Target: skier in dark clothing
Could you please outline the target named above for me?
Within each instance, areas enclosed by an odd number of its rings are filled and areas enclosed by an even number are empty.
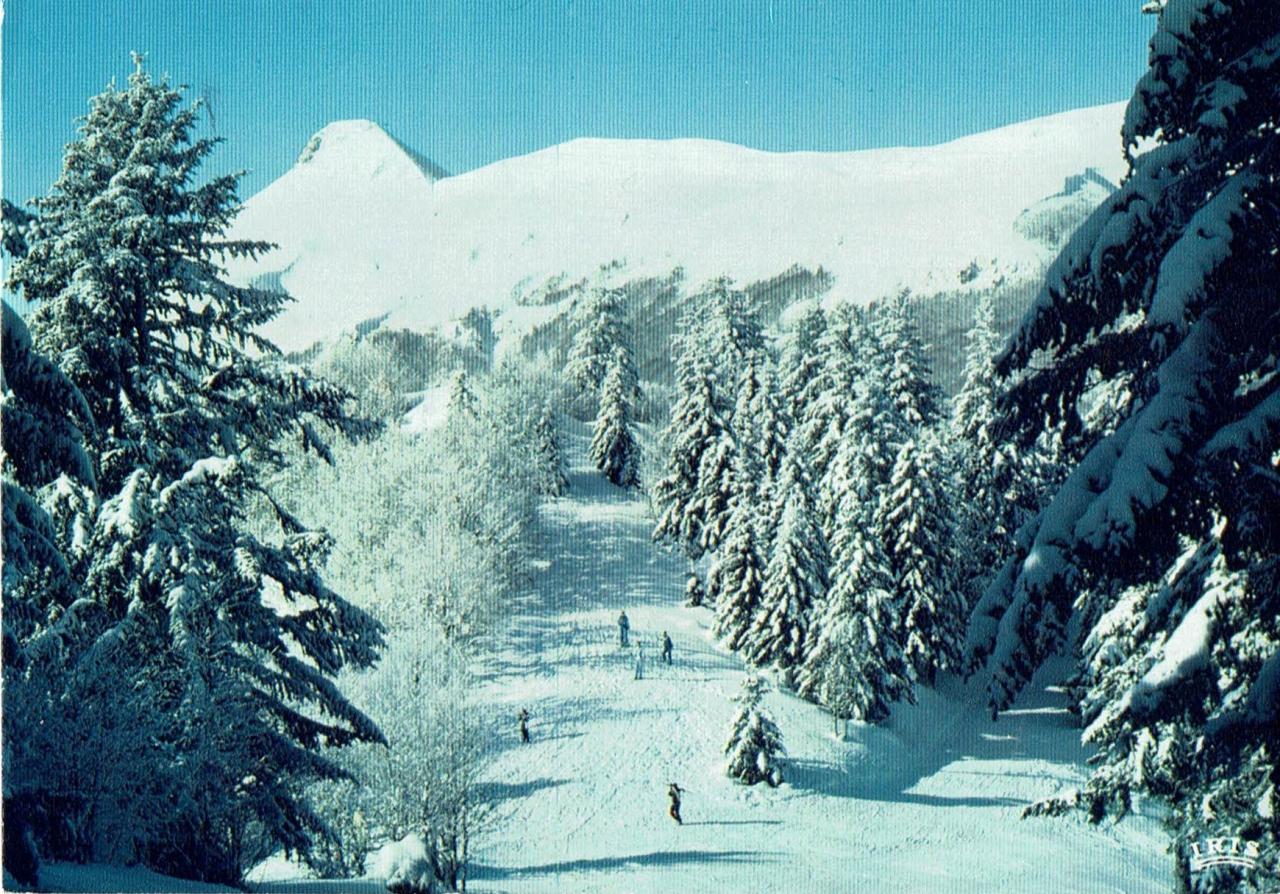
[[[673,642],[665,630],[662,635],[662,644],[661,655],[663,661],[670,665],[672,662],[672,652]]]
[[[531,740],[528,728],[529,713],[526,708],[522,708],[519,713],[518,717],[519,721],[519,731],[522,743],[530,743]]]
[[[670,783],[668,792],[671,800],[669,811],[669,815],[679,824],[683,824],[680,814],[681,794],[687,790],[682,789],[677,783]]]
[[[617,621],[619,629],[619,640],[622,647],[628,647],[628,636],[630,624],[624,609],[620,614]]]

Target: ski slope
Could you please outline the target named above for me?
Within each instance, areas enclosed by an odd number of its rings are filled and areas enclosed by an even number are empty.
[[[1167,840],[1155,818],[1135,815],[1115,826],[1090,826],[1077,816],[1020,820],[1025,804],[1069,789],[1083,779],[1084,749],[1053,681],[1065,668],[1048,666],[1013,709],[991,723],[981,688],[944,678],[939,692],[921,690],[917,707],[899,705],[886,726],[852,725],[845,742],[836,738],[823,711],[775,689],[765,699],[783,732],[789,754],[783,786],[740,787],[724,776],[720,757],[745,667],[713,642],[708,611],[681,605],[688,563],[650,543],[651,520],[644,497],[609,485],[586,461],[587,427],[578,424],[565,441],[571,493],[543,503],[536,588],[518,604],[480,669],[477,705],[495,729],[489,787],[497,803],[493,825],[477,839],[468,891],[531,894],[535,892],[852,892],[886,894],[917,892],[1052,892],[1058,894],[1163,894],[1171,885]],[[46,890],[214,891],[218,888],[171,880],[135,868],[47,866]],[[278,858],[251,875],[252,890],[269,894],[384,891],[379,879],[319,881],[300,877],[300,869]],[[673,781],[687,789],[679,827],[667,815],[666,786]],[[616,616],[626,608],[634,644],[624,651],[617,644]],[[675,642],[672,666],[659,664],[657,640],[665,629]],[[530,709],[532,743],[519,743],[516,716],[522,706]],[[646,654],[643,680],[634,677],[638,649]]]
[[[502,312],[549,282],[620,282],[683,268],[690,287],[725,274],[745,284],[775,276],[797,264],[835,274],[834,300],[872,300],[906,286],[921,294],[987,288],[996,283],[1039,277],[1055,251],[1027,230],[1023,217],[1093,169],[1104,182],[1118,183],[1125,170],[1118,137],[1124,104],[1111,104],[1034,119],[934,146],[843,152],[770,153],[716,141],[580,139],[448,177],[368,120],[334,122],[315,135],[294,166],[247,202],[231,235],[279,243],[279,248],[256,260],[230,260],[232,279],[282,287],[298,300],[263,330],[285,350],[298,350],[377,318],[392,327],[429,330],[482,305]]]
[[[1068,789],[1082,779],[1083,752],[1049,668],[1012,711],[991,723],[980,688],[945,680],[939,693],[922,690],[918,707],[899,707],[886,727],[852,726],[846,742],[834,738],[828,717],[814,706],[775,690],[765,700],[780,724],[790,756],[785,783],[777,789],[738,786],[723,775],[720,756],[744,667],[711,641],[709,611],[681,607],[687,563],[652,546],[646,502],[613,488],[585,463],[586,431],[574,435],[570,495],[546,503],[541,584],[515,620],[488,676],[483,696],[505,733],[492,773],[501,794],[499,826],[481,846],[471,889],[513,892],[590,891],[602,892],[941,891],[1165,892],[1170,884],[1166,840],[1155,819],[1135,817],[1115,827],[1091,827],[1077,817],[1019,820],[1024,804]],[[624,607],[646,656],[645,679],[635,680],[636,647],[619,649],[615,619]],[[687,789],[679,827],[667,815],[666,785],[674,780]],[[532,744],[519,744],[514,716],[522,706],[531,710]],[[675,642],[673,666],[657,663],[657,640],[665,629]]]

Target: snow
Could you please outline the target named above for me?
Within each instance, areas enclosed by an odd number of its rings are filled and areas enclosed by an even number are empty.
[[[571,493],[544,504],[540,558],[549,563],[515,617],[486,673],[482,700],[490,705],[500,741],[491,774],[499,799],[497,828],[481,841],[468,889],[511,892],[590,891],[826,891],[1021,890],[1158,892],[1170,888],[1166,839],[1155,818],[1137,816],[1113,828],[1090,827],[1077,817],[1019,820],[1023,805],[1067,790],[1084,780],[1083,751],[1060,691],[1049,686],[1066,667],[1051,664],[998,724],[988,721],[981,690],[944,677],[941,692],[922,690],[918,707],[898,706],[886,727],[853,725],[846,742],[833,738],[828,714],[776,688],[763,701],[782,731],[788,754],[779,788],[740,786],[723,775],[724,736],[746,668],[711,640],[711,612],[681,606],[688,562],[653,547],[644,499],[608,486],[585,460],[585,426],[565,438]],[[634,680],[634,657],[617,646],[615,618],[622,607],[629,614],[633,639],[654,651],[663,630],[674,640],[674,664],[649,663],[644,680]],[[690,790],[681,803],[685,825],[678,826],[665,814],[670,781]],[[531,712],[532,744],[517,742],[514,717],[522,706]]]
[[[415,890],[423,892],[433,890],[435,882],[425,843],[420,836],[411,834],[398,841],[388,843],[378,850],[371,859],[371,873],[374,877],[384,879],[388,886],[410,886]]]
[[[421,433],[438,428],[446,422],[451,389],[447,383],[424,391],[418,403],[405,414],[401,422],[401,429],[408,433]]]
[[[1071,790],[1085,780],[1084,751],[1058,682],[1069,669],[1065,662],[1050,662],[998,722],[989,721],[980,682],[968,686],[944,674],[937,690],[920,689],[917,706],[898,705],[882,727],[852,723],[845,739],[834,737],[828,714],[774,686],[762,702],[782,731],[787,753],[779,787],[738,785],[724,774],[725,735],[747,668],[713,641],[711,611],[682,606],[689,563],[651,543],[652,521],[643,495],[608,485],[586,458],[588,426],[577,424],[562,440],[571,483],[569,495],[542,504],[533,589],[516,603],[479,668],[478,704],[494,729],[488,788],[496,803],[494,824],[476,839],[468,891],[513,894],[567,891],[618,892],[687,890],[772,892],[819,891],[915,892],[942,891],[1166,892],[1171,886],[1166,834],[1142,808],[1119,826],[1091,826],[1077,816],[1021,820],[1024,805]],[[47,867],[50,890],[215,891],[133,869]],[[278,858],[252,875],[251,889],[266,894],[385,891],[378,874],[363,880],[316,881]],[[635,647],[657,656],[663,630],[674,640],[673,663],[647,662],[644,680],[634,679]],[[667,785],[674,781],[684,787],[682,827],[667,817]],[[619,648],[615,620],[621,608],[630,616],[633,647]],[[530,710],[532,743],[519,743],[515,718],[522,706]]]
[[[1116,142],[1124,105],[1114,104],[1035,119],[937,146],[830,153],[770,153],[704,140],[578,140],[436,180],[402,146],[371,122],[336,122],[320,132],[297,165],[248,201],[232,235],[276,242],[280,247],[258,261],[230,260],[229,271],[238,282],[279,283],[299,300],[263,330],[286,350],[296,350],[385,314],[388,327],[424,329],[455,319],[477,305],[509,310],[529,283],[663,275],[682,265],[691,284],[726,273],[744,282],[771,277],[797,264],[834,272],[838,299],[869,300],[908,285],[918,292],[987,288],[999,278],[1036,277],[1053,254],[1018,217],[1091,168],[1114,184],[1126,170]],[[980,276],[962,286],[957,275],[977,258]],[[607,273],[599,268],[616,260],[623,264]]]
[[[55,892],[170,892],[174,894],[204,894],[208,892],[226,892],[235,890],[226,887],[176,879],[158,874],[141,867],[122,867],[92,864],[82,865],[53,863],[42,865],[40,871],[41,890]]]

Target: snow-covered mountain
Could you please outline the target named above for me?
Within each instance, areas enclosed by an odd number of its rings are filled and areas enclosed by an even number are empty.
[[[796,264],[835,275],[831,300],[868,300],[906,286],[919,293],[983,289],[997,282],[1039,276],[1061,236],[1060,225],[1076,222],[1125,173],[1118,137],[1124,105],[1113,104],[1036,119],[934,146],[837,153],[769,153],[718,142],[581,139],[451,177],[368,121],[335,121],[315,135],[293,168],[247,202],[234,235],[275,241],[281,247],[256,262],[231,265],[234,279],[280,285],[299,300],[266,330],[281,346],[292,351],[379,317],[391,326],[425,329],[458,317],[478,304],[498,309],[514,306],[521,295],[560,277],[569,282],[596,276],[604,264],[613,280],[664,274],[680,265],[691,284],[725,273],[744,283],[776,275]]]

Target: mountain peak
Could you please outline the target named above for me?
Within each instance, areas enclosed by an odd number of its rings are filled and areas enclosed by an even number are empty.
[[[445,170],[425,156],[411,149],[391,135],[375,122],[367,119],[345,119],[331,122],[311,136],[294,166],[342,167],[349,171],[365,169],[372,177],[410,165],[431,182],[449,176]]]

